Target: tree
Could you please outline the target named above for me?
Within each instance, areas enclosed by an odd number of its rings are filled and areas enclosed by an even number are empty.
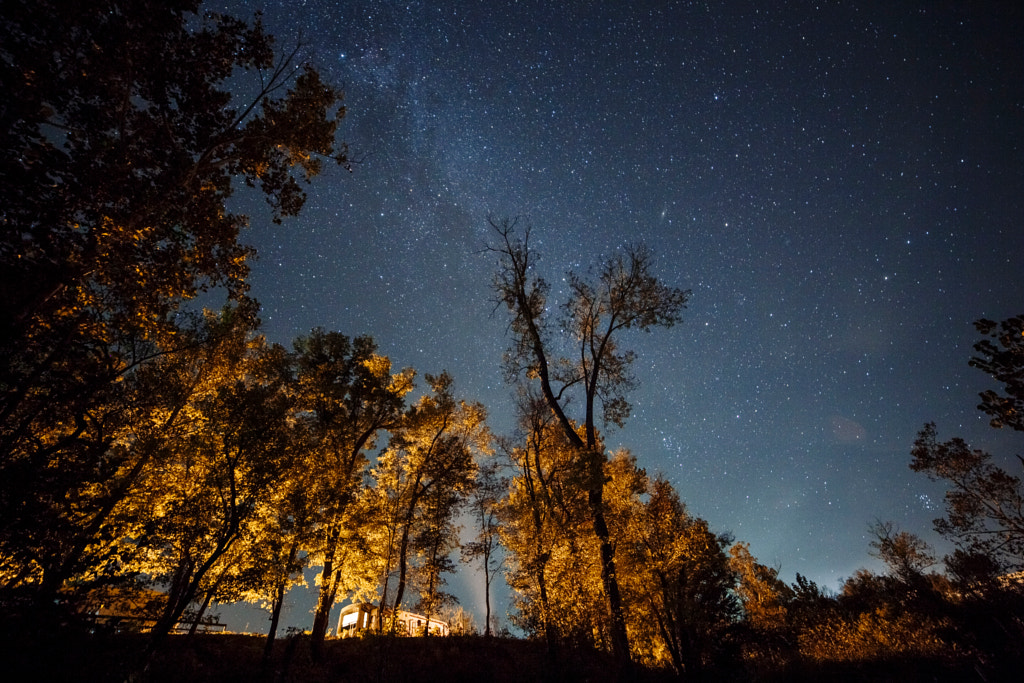
[[[504,564],[500,556],[499,507],[509,485],[508,479],[500,475],[500,462],[494,458],[477,467],[477,475],[470,495],[469,506],[477,533],[474,539],[462,546],[462,561],[479,560],[484,578],[485,598],[485,615],[484,638],[491,637],[491,585]]]
[[[913,442],[911,468],[947,485],[945,517],[934,520],[935,530],[953,542],[957,549],[944,559],[948,575],[956,588],[955,599],[947,596],[957,638],[967,651],[976,653],[975,668],[1017,673],[1021,659],[1020,584],[999,575],[1024,569],[1024,486],[1020,477],[999,466],[990,453],[970,447],[962,438],[939,442],[935,423],[927,423]],[[968,363],[986,372],[1003,385],[1003,393],[991,389],[981,393],[978,409],[990,416],[990,426],[1024,431],[1024,314],[998,322],[982,319],[973,324],[985,338],[973,345],[977,354]],[[1024,469],[1024,457],[1016,456],[1017,463]]]
[[[875,538],[869,544],[872,550],[871,554],[883,561],[894,577],[911,587],[920,582],[926,572],[936,561],[929,545],[915,534],[897,528],[893,522],[876,521],[868,529]]]
[[[432,390],[409,409],[399,428],[395,429],[386,452],[381,456],[382,466],[375,469],[379,501],[385,502],[392,515],[384,536],[390,541],[384,549],[388,560],[384,562],[380,605],[388,605],[391,574],[397,572],[395,591],[389,606],[396,612],[401,608],[411,574],[416,574],[422,588],[423,606],[430,613],[443,606],[446,600],[440,589],[443,584],[441,574],[454,568],[448,555],[458,544],[458,530],[453,521],[468,494],[475,471],[474,455],[490,451],[490,434],[486,426],[486,412],[481,404],[456,400],[453,391],[453,380],[447,372],[437,376],[425,376]],[[410,561],[410,551],[419,554],[420,562],[415,568]]]
[[[16,1],[5,3],[0,30],[0,88],[19,95],[0,108],[0,185],[3,201],[0,236],[0,495],[0,520],[20,520],[35,510],[38,533],[0,524],[0,554],[24,578],[21,560],[72,516],[81,492],[105,487],[106,462],[132,408],[128,379],[147,364],[181,349],[181,304],[212,287],[224,286],[235,303],[243,301],[249,251],[236,239],[247,218],[225,209],[236,179],[263,190],[276,220],[299,212],[305,197],[298,181],[318,174],[324,158],[346,163],[344,148],[336,152],[334,135],[343,112],[338,91],[323,83],[314,69],[295,69],[295,53],[275,59],[272,40],[260,26],[217,14],[197,19],[198,0],[60,3]],[[252,73],[257,84],[248,101],[233,101],[228,87]],[[38,591],[53,593],[62,578],[61,571],[27,581]]]
[[[164,609],[152,630],[154,649],[204,589],[215,593],[217,568],[244,535],[262,502],[272,499],[276,483],[288,473],[289,446],[288,422],[292,399],[285,390],[288,376],[283,348],[266,346],[257,337],[238,361],[242,366],[212,394],[197,403],[197,424],[181,441],[171,445],[172,453],[160,469],[153,470],[145,492],[137,499],[126,501],[132,507],[147,511],[140,518],[142,526],[134,536],[149,555],[138,568],[168,589]]]
[[[793,597],[793,591],[782,581],[778,578],[778,570],[761,564],[752,556],[747,543],[737,543],[729,549],[731,567],[738,577],[736,592],[742,605],[745,621],[758,630],[769,632],[778,630],[785,626],[787,611],[786,605]]]
[[[458,603],[457,596],[444,590],[447,583],[445,575],[455,571],[456,566],[451,557],[452,552],[459,549],[459,534],[462,528],[453,521],[465,502],[466,490],[461,487],[434,487],[424,499],[424,509],[419,530],[411,544],[420,559],[418,569],[420,588],[420,597],[414,608],[426,617],[423,634],[429,636],[431,619],[441,611]]]
[[[305,586],[303,571],[310,559],[305,550],[312,544],[311,538],[315,529],[312,497],[308,494],[312,484],[305,457],[309,442],[302,422],[291,417],[288,425],[289,459],[287,472],[275,486],[272,497],[262,503],[256,510],[239,552],[242,556],[239,570],[233,578],[233,599],[260,604],[268,609],[270,620],[263,658],[264,666],[270,662],[287,591],[295,585]],[[294,389],[294,377],[291,377],[290,389]]]
[[[75,459],[64,458],[65,469],[46,473],[35,498],[22,504],[0,523],[0,581],[5,591],[23,592],[37,603],[42,595],[59,595],[71,603],[97,585],[125,579],[123,568],[138,550],[138,544],[121,540],[132,536],[114,530],[139,523],[146,510],[125,505],[170,456],[171,444],[181,440],[197,419],[197,404],[231,379],[252,327],[251,309],[236,306],[216,314],[208,312],[187,327],[182,325],[177,337],[178,347],[141,365],[116,385],[116,392],[102,408],[90,412],[89,431],[93,433]],[[40,481],[28,462],[9,463],[3,486],[14,487]],[[65,496],[55,501],[51,496],[61,490]]]
[[[397,425],[403,415],[404,397],[412,388],[413,370],[407,369],[392,375],[390,360],[378,354],[376,345],[370,337],[361,336],[351,340],[343,334],[318,330],[295,342],[298,417],[309,438],[305,465],[310,471],[310,487],[307,493],[313,502],[315,530],[308,549],[314,563],[322,566],[311,640],[314,656],[320,656],[331,610],[341,586],[345,543],[352,537],[349,522],[350,506],[358,497],[368,463],[367,452],[373,449],[379,432]]]
[[[1001,395],[993,390],[986,390],[980,394],[982,401],[978,408],[992,417],[991,425],[996,428],[1007,426],[1018,431],[1024,431],[1024,313],[997,323],[991,320],[981,319],[974,323],[977,330],[990,338],[978,342],[973,347],[979,355],[972,358],[968,364],[982,370],[1004,385],[1005,395]]]
[[[581,596],[593,593],[582,548],[588,516],[584,468],[544,401],[526,388],[521,388],[518,405],[520,436],[515,440],[505,440],[502,448],[512,467],[513,475],[507,496],[500,510],[502,544],[509,552],[509,564],[506,578],[515,592],[513,597],[518,613],[516,618],[523,630],[543,635],[549,659],[555,660],[560,640],[591,631],[590,617],[583,618],[578,610],[585,601]],[[573,596],[563,601],[563,595]]]
[[[796,637],[792,624],[794,617],[792,613],[796,597],[794,591],[778,578],[778,569],[763,565],[750,553],[748,543],[736,543],[729,550],[729,564],[736,577],[735,593],[742,607],[743,619],[736,629],[744,657],[752,667],[776,668],[786,663],[795,652]],[[807,580],[797,574],[797,580],[807,586]]]
[[[967,554],[987,556],[1004,571],[1024,568],[1024,488],[1019,477],[1010,474],[993,463],[989,453],[969,447],[962,439],[956,438],[940,443],[934,423],[929,423],[919,433],[913,447],[911,469],[925,474],[934,481],[941,480],[952,486],[946,493],[946,516],[934,521],[936,531],[954,542]]]
[[[604,512],[603,489],[603,467],[607,457],[597,431],[596,411],[600,406],[605,425],[622,426],[630,411],[624,393],[636,383],[628,369],[636,355],[620,347],[622,333],[634,329],[646,331],[658,326],[669,327],[677,322],[690,293],[664,285],[651,274],[652,256],[643,246],[630,246],[607,259],[592,282],[570,271],[568,278],[570,293],[557,326],[573,353],[565,357],[555,356],[554,328],[547,314],[548,284],[533,271],[537,255],[529,246],[529,228],[521,240],[515,234],[515,221],[489,221],[501,240],[489,249],[500,257],[494,284],[498,305],[505,305],[511,316],[512,343],[505,356],[507,376],[511,382],[520,379],[539,384],[540,393],[579,460],[586,465],[588,476],[586,486],[594,533],[599,541],[601,576],[610,616],[612,650],[621,661],[629,662],[630,649],[615,565],[614,553]],[[567,412],[574,393],[582,406],[581,435]]]
[[[925,473],[932,481],[943,480],[952,487],[946,494],[946,516],[935,521],[936,531],[953,541],[961,553],[949,559],[958,572],[969,574],[991,574],[992,566],[1004,571],[1024,568],[1024,489],[1021,479],[992,462],[991,454],[971,447],[961,438],[939,443],[935,423],[928,423],[918,434],[913,447],[911,469]],[[991,424],[995,429],[1005,426],[1024,432],[1024,314],[997,323],[983,318],[975,322],[976,329],[987,337],[973,346],[978,355],[972,358],[969,364],[986,372],[1004,385],[1005,395],[989,389],[980,394],[982,401],[978,408],[992,417]],[[1017,462],[1024,468],[1024,458],[1017,454]]]
[[[628,622],[632,637],[640,647],[633,647],[636,654],[652,663],[668,664],[680,675],[698,677],[723,651],[728,630],[739,615],[739,603],[734,592],[736,576],[726,551],[732,540],[726,535],[715,535],[705,520],[691,516],[671,485],[661,477],[650,481],[644,472],[636,468],[634,458],[623,453],[612,460],[611,516],[622,518],[613,525],[622,528],[614,534],[618,546],[624,548],[623,581],[630,616]]]

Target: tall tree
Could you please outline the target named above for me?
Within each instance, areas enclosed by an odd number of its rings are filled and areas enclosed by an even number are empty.
[[[454,397],[452,377],[445,372],[438,376],[425,376],[432,390],[409,409],[400,429],[396,429],[383,459],[391,464],[389,478],[377,480],[378,487],[393,487],[381,500],[393,500],[393,530],[388,534],[393,540],[393,562],[385,563],[381,603],[396,611],[402,606],[411,571],[416,570],[427,593],[439,591],[441,573],[451,570],[449,552],[457,546],[457,533],[453,520],[468,494],[475,471],[474,455],[489,452],[490,434],[486,426],[486,412],[482,405],[458,400]],[[387,601],[391,571],[397,572],[395,594]],[[420,551],[422,561],[415,568],[410,561],[410,551]],[[428,598],[425,604],[432,609],[443,606]]]
[[[955,438],[939,443],[935,423],[928,423],[919,433],[912,449],[912,469],[926,474],[930,479],[943,481],[951,487],[946,493],[946,515],[934,521],[936,531],[952,541],[967,554],[986,557],[1004,572],[1024,568],[1024,486],[1019,478],[993,463],[991,453],[971,448],[963,439]]]
[[[0,520],[18,520],[32,509],[42,531],[29,539],[6,525],[0,526],[0,550],[6,561],[60,527],[83,490],[104,486],[105,462],[132,401],[126,379],[144,365],[179,347],[180,305],[204,290],[222,285],[236,302],[244,297],[249,250],[236,239],[247,218],[225,208],[236,180],[261,188],[276,219],[297,213],[305,198],[299,181],[316,175],[327,157],[345,163],[345,150],[335,148],[335,129],[343,114],[338,91],[323,83],[314,69],[295,69],[295,53],[278,58],[262,26],[219,15],[197,16],[198,0],[151,1],[101,0],[71,3],[15,1],[5,3],[0,30],[0,90],[19,94],[0,107],[0,190],[3,200],[0,240]],[[251,99],[234,101],[228,88],[249,74]],[[55,582],[34,580],[51,592]]]
[[[311,640],[314,655],[319,657],[329,624],[330,612],[336,600],[343,577],[342,559],[345,553],[345,542],[352,537],[347,522],[351,504],[357,499],[368,462],[367,453],[373,449],[379,432],[396,426],[402,417],[405,395],[412,389],[413,371],[408,369],[392,375],[390,360],[379,354],[371,337],[361,336],[351,340],[343,334],[318,330],[295,342],[298,391],[297,403],[298,415],[309,437],[307,465],[311,473],[309,495],[313,501],[316,530],[308,550],[315,564],[322,566]]]
[[[103,437],[89,447],[102,452],[98,460],[64,461],[68,468],[48,474],[34,499],[21,505],[0,523],[0,583],[5,591],[25,592],[36,603],[42,595],[61,594],[64,599],[75,600],[77,594],[89,591],[93,584],[117,581],[125,577],[121,569],[138,549],[138,545],[121,539],[133,535],[110,532],[120,525],[137,523],[144,511],[136,508],[125,518],[125,500],[134,497],[171,454],[173,443],[180,442],[197,421],[197,405],[232,378],[253,324],[251,307],[242,306],[204,314],[176,335],[178,347],[143,364],[117,384],[117,396],[90,414],[90,431]],[[28,462],[10,463],[3,486],[27,485],[33,476]],[[66,497],[55,501],[51,496],[62,489]]]
[[[172,444],[173,453],[162,468],[153,472],[143,499],[126,501],[131,507],[146,506],[138,542],[149,551],[149,557],[139,568],[165,586],[167,597],[164,609],[152,631],[154,643],[158,643],[181,618],[187,607],[200,596],[203,585],[213,590],[219,564],[238,543],[262,503],[273,498],[275,484],[287,474],[290,449],[288,424],[292,399],[285,390],[288,379],[283,348],[266,347],[258,337],[238,362],[243,365],[211,395],[202,399],[196,407],[198,420],[193,429],[181,442]]]
[[[420,585],[419,598],[415,604],[415,609],[426,617],[423,635],[430,635],[430,621],[443,610],[453,608],[458,602],[458,597],[443,589],[447,584],[446,575],[455,571],[456,566],[451,556],[453,552],[459,549],[459,535],[462,528],[454,522],[466,500],[466,487],[445,486],[433,488],[424,499],[424,508],[418,531],[411,544],[419,558],[417,570]]]
[[[630,650],[621,595],[603,501],[605,450],[598,434],[597,411],[599,407],[605,424],[621,426],[630,413],[624,393],[636,383],[629,369],[636,355],[620,347],[623,333],[631,329],[647,331],[654,327],[669,327],[678,322],[690,293],[662,284],[651,272],[653,264],[650,252],[642,246],[630,246],[608,258],[591,281],[571,272],[568,276],[569,294],[556,328],[548,318],[547,297],[549,286],[535,271],[536,254],[529,245],[530,230],[518,239],[514,221],[489,221],[500,241],[489,249],[500,257],[494,285],[499,305],[505,305],[511,316],[512,344],[505,357],[507,377],[511,380],[522,378],[539,383],[540,394],[581,461],[586,464],[588,476],[586,486],[594,533],[599,542],[601,574],[610,615],[612,649],[621,661],[629,662]],[[570,399],[574,394],[583,410],[580,434],[569,414]],[[555,355],[563,343],[573,351],[563,358]],[[556,341],[552,336],[555,328],[564,336]]]
[[[232,573],[228,586],[230,602],[242,600],[264,606],[269,612],[270,624],[264,650],[264,665],[268,664],[272,654],[287,592],[294,586],[305,585],[303,570],[310,560],[306,550],[310,546],[315,527],[311,491],[311,473],[306,464],[307,449],[309,444],[303,423],[291,416],[289,420],[287,437],[290,443],[285,473],[276,484],[271,496],[261,502],[254,514],[237,550],[240,557],[237,570]],[[294,376],[289,383],[289,390],[294,393]]]
[[[575,594],[578,586],[586,584],[583,557],[579,551],[588,515],[583,466],[543,400],[525,388],[519,394],[519,438],[504,441],[502,448],[511,465],[513,475],[507,496],[500,509],[501,525],[499,529],[502,545],[509,551],[509,564],[506,578],[513,589],[520,627],[545,638],[549,659],[556,659],[560,641],[577,629],[587,630],[589,624],[582,624],[580,619],[568,618],[564,603],[558,597],[560,588]]]
[[[462,546],[462,560],[466,562],[478,559],[484,580],[485,616],[484,637],[488,638],[492,635],[491,624],[491,588],[493,582],[503,565],[499,531],[500,523],[499,508],[509,486],[508,478],[501,476],[500,462],[493,457],[482,464],[478,464],[476,479],[473,486],[468,505],[476,532],[475,538]]]

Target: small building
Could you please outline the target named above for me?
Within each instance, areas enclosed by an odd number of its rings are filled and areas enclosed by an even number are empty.
[[[355,636],[361,632],[376,628],[379,607],[370,603],[354,603],[342,609],[338,622],[337,636],[342,638]],[[450,632],[448,623],[443,621],[403,610],[398,610],[395,619],[395,633],[402,636],[415,636],[428,634],[434,636],[448,636]],[[385,633],[391,628],[393,610],[385,609],[383,616]]]

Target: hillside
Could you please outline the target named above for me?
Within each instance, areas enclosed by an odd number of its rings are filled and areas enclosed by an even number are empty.
[[[609,656],[586,650],[563,650],[555,662],[549,660],[541,642],[508,638],[484,639],[478,636],[439,638],[365,638],[328,641],[323,662],[312,662],[305,636],[280,641],[268,668],[261,665],[264,638],[255,636],[206,634],[193,637],[173,636],[145,674],[134,679],[142,683],[289,683],[336,683],[350,681],[389,683],[534,683],[540,681],[607,683],[622,680]],[[8,639],[2,659],[7,680],[74,681],[81,683],[102,683],[125,680],[148,639],[138,634],[64,636]],[[933,662],[899,661],[805,669],[763,670],[759,672],[738,662],[700,677],[701,680],[829,681],[960,681],[971,672],[946,669]],[[638,683],[658,683],[681,680],[668,671],[638,667],[625,678]]]

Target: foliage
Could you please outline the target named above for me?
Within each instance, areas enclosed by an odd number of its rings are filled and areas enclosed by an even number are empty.
[[[942,480],[951,486],[946,495],[946,517],[935,520],[935,530],[956,543],[967,553],[985,555],[1004,570],[1024,568],[1024,489],[1019,478],[992,463],[992,456],[984,451],[970,448],[962,439],[954,438],[946,442],[938,442],[936,426],[929,422],[918,435],[913,447],[911,468],[928,475],[931,480]]]
[[[400,610],[411,578],[421,592],[418,607],[428,616],[453,602],[453,598],[442,590],[445,574],[455,569],[449,554],[458,548],[458,529],[455,519],[469,495],[476,469],[474,457],[489,453],[491,436],[486,426],[486,412],[482,405],[456,400],[451,376],[444,372],[438,376],[426,376],[432,390],[409,409],[395,430],[378,466],[372,472],[374,494],[379,506],[374,515],[388,542],[376,548],[381,573],[380,602]],[[394,595],[388,593],[393,572],[397,575]]]
[[[227,369],[229,378],[218,383],[216,389],[195,404],[196,416],[189,430],[167,445],[168,457],[151,470],[135,496],[125,500],[123,518],[138,525],[134,531],[122,530],[120,537],[133,539],[144,552],[134,569],[168,588],[166,607],[153,631],[157,638],[171,629],[203,588],[205,578],[214,576],[218,565],[248,530],[259,506],[272,499],[275,484],[289,471],[288,419],[292,400],[285,391],[288,375],[281,347],[266,347],[259,337],[249,342]]]
[[[601,577],[608,608],[611,649],[622,663],[629,664],[630,650],[621,593],[616,574],[614,550],[605,516],[603,467],[607,457],[597,431],[595,412],[599,404],[606,425],[621,426],[631,411],[624,395],[636,383],[629,369],[636,355],[621,347],[621,336],[629,329],[647,331],[654,327],[670,327],[678,321],[690,293],[664,285],[652,274],[653,258],[643,245],[631,245],[607,258],[592,279],[568,273],[569,294],[555,328],[547,314],[548,285],[534,270],[537,254],[529,245],[530,229],[520,239],[515,233],[516,221],[489,221],[501,241],[489,249],[500,257],[494,285],[498,306],[504,305],[510,315],[511,345],[505,355],[506,379],[536,384],[547,410],[551,412],[586,473],[585,484],[593,532],[599,544]],[[574,394],[583,410],[580,433],[567,411]],[[563,343],[571,350],[564,358],[552,354]],[[561,339],[553,339],[553,330],[558,329]]]
[[[296,419],[303,425],[308,437],[303,465],[309,470],[307,495],[310,501],[312,531],[307,549],[313,564],[323,567],[318,580],[319,591],[311,642],[318,651],[326,635],[330,611],[342,586],[351,579],[345,575],[344,558],[358,552],[355,520],[360,511],[353,506],[363,485],[363,474],[369,463],[367,453],[373,449],[379,432],[397,426],[402,417],[405,396],[412,388],[413,370],[407,369],[392,375],[390,360],[378,354],[376,345],[370,337],[362,336],[351,340],[343,334],[318,330],[295,342],[297,409]]]
[[[612,467],[623,470],[618,479],[631,479],[630,488],[613,497],[610,503],[614,509],[618,500],[628,504],[614,516],[623,518],[622,536],[617,536],[620,547],[628,548],[625,562],[620,564],[629,617],[628,622],[636,660],[652,664],[670,665],[679,675],[696,676],[715,665],[720,657],[728,651],[728,633],[739,614],[739,604],[735,594],[736,576],[726,551],[732,540],[726,535],[713,534],[705,520],[691,516],[670,484],[660,477],[650,482],[630,456],[621,453],[612,462]]]
[[[588,507],[584,485],[586,472],[552,415],[537,397],[523,393],[520,397],[521,442],[506,441],[502,446],[513,472],[507,497],[500,510],[501,524],[499,531],[502,543],[510,555],[506,579],[515,592],[514,599],[518,613],[513,619],[521,628],[544,637],[552,654],[558,643],[565,640],[593,645],[591,617],[581,618],[578,610],[590,610],[594,586],[590,579],[594,567],[586,565],[592,559],[581,552],[581,546],[588,542]]]
[[[903,612],[885,604],[873,610],[858,613],[850,617],[838,616],[818,622],[799,632],[800,654],[813,661],[844,662],[857,662],[892,659],[911,654],[917,657],[936,657],[948,652],[948,644],[938,637],[939,624],[914,612]]]
[[[705,521],[690,516],[667,480],[650,480],[628,452],[620,451],[604,467],[607,514],[611,539],[617,549],[617,566],[633,659],[693,675],[712,666],[724,651],[725,637],[738,613],[738,604],[732,592],[736,580],[725,551],[729,538],[712,534]],[[589,530],[589,503],[577,480],[586,475],[547,413],[532,411],[533,425],[524,445],[508,449],[515,474],[508,499],[503,509],[501,535],[509,554],[509,585],[515,590],[516,622],[528,631],[565,646],[606,648],[612,637],[610,621],[604,606],[599,542]]]
[[[197,18],[195,0],[165,2],[102,0],[74,3],[6,2],[0,30],[0,82],[5,93],[19,93],[0,110],[0,181],[4,202],[0,240],[0,521],[0,589],[53,597],[77,573],[107,517],[161,448],[159,431],[178,430],[184,402],[154,382],[148,365],[174,372],[162,359],[213,342],[217,334],[194,333],[181,304],[212,287],[225,286],[241,326],[255,324],[255,305],[244,298],[249,251],[236,239],[247,218],[225,209],[236,179],[261,188],[276,219],[298,213],[304,197],[299,181],[317,174],[325,157],[345,163],[345,152],[334,149],[341,93],[322,82],[314,69],[295,69],[293,54],[276,59],[272,41],[260,26],[217,14]],[[248,75],[257,85],[248,101],[233,101],[229,88]]]
[[[878,521],[869,527],[869,531],[876,537],[869,544],[873,555],[882,560],[891,573],[905,583],[911,584],[924,575],[925,571],[937,562],[927,543],[913,533],[898,529],[894,523]]]
[[[974,349],[979,355],[972,358],[969,364],[982,370],[1004,385],[1005,395],[1001,395],[993,390],[986,390],[980,394],[982,401],[978,408],[992,417],[991,424],[995,429],[1006,426],[1018,431],[1024,431],[1024,313],[999,322],[983,319],[976,321],[975,326],[980,333],[988,337],[975,344]]]
[[[961,554],[950,559],[958,571],[978,574],[983,565],[988,567],[984,573],[1024,569],[1024,490],[1021,479],[995,464],[990,453],[971,448],[960,437],[939,443],[935,423],[928,423],[919,433],[912,449],[911,469],[926,474],[930,479],[944,481],[952,487],[946,492],[946,516],[935,521],[936,530],[954,542]],[[969,364],[986,372],[1004,385],[1005,396],[990,389],[982,392],[979,409],[991,416],[991,425],[995,428],[1008,426],[1016,430],[1024,430],[1021,409],[1024,398],[1024,316],[1016,316],[998,323],[983,319],[975,322],[976,329],[988,338],[975,343],[974,349],[979,355],[972,358]],[[1023,467],[1024,461],[1019,454],[1016,458]]]

